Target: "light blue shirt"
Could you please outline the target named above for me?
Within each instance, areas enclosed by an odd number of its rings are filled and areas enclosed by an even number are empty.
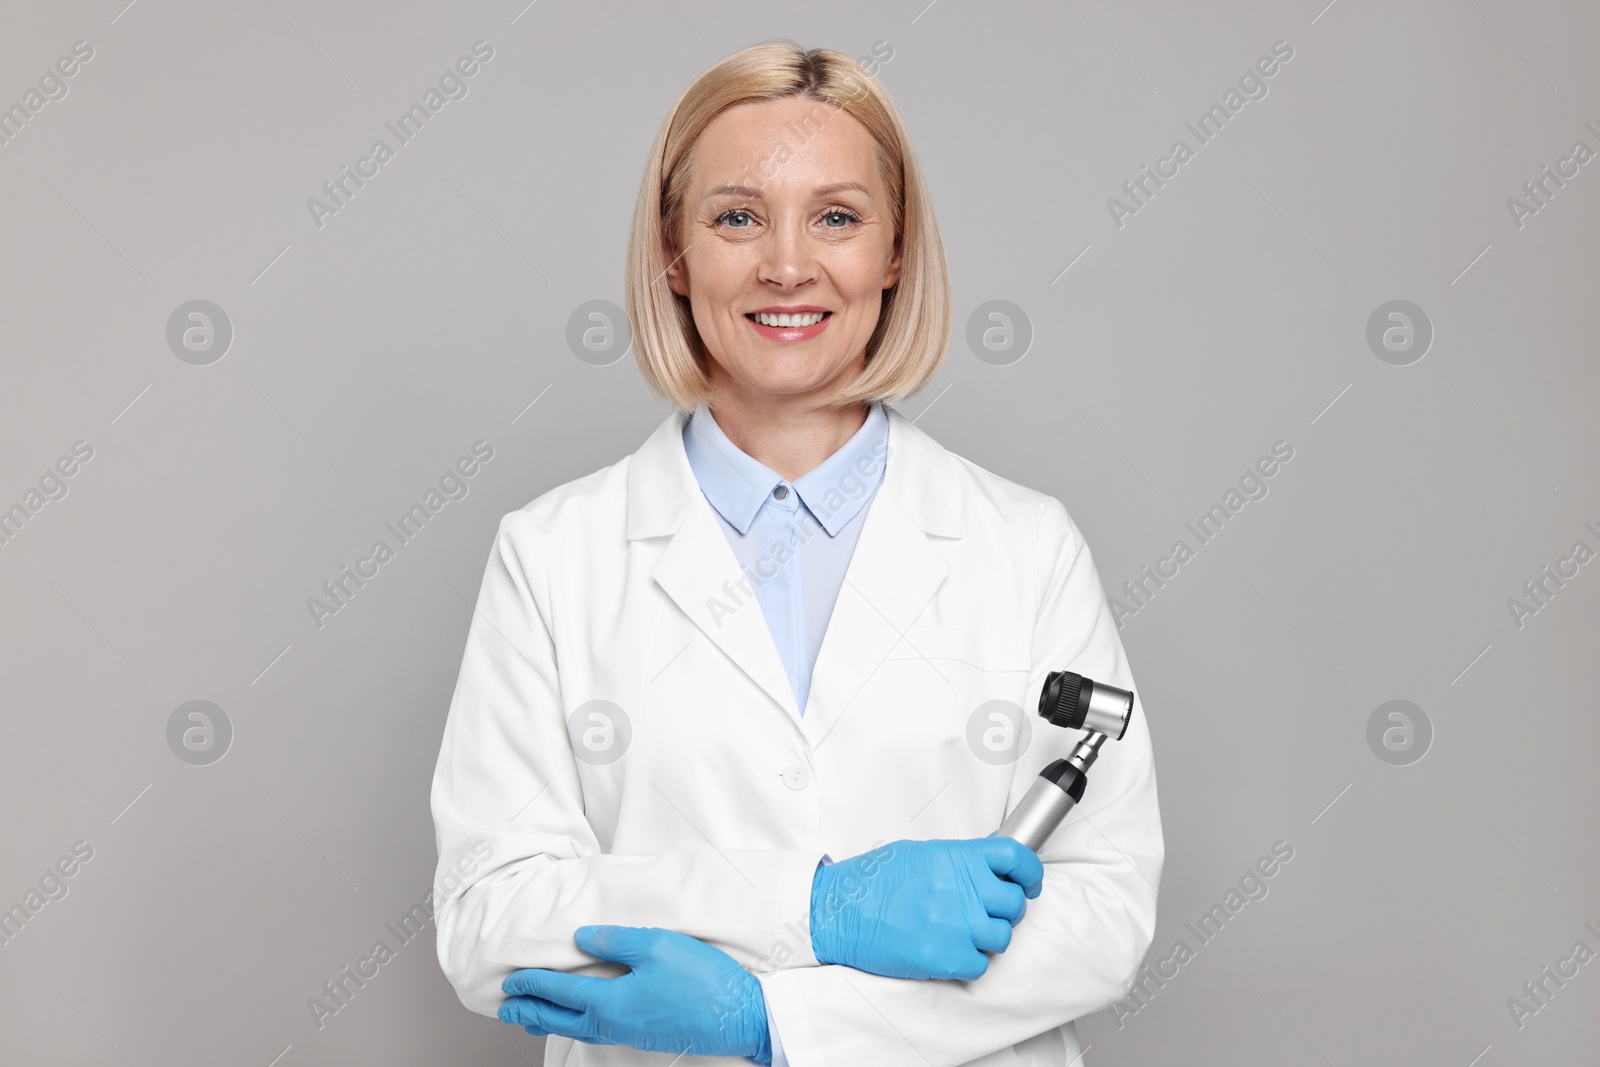
[[[720,519],[735,556],[762,609],[802,715],[805,710],[814,663],[873,497],[882,481],[886,459],[888,420],[881,404],[872,404],[864,424],[849,440],[814,469],[789,482],[737,447],[723,432],[703,402],[684,427],[683,438],[689,462],[705,496]]]
[[[880,403],[872,404],[864,424],[848,441],[814,469],[789,482],[733,444],[718,425],[703,401],[683,428],[683,443],[694,475],[717,516],[743,573],[761,608],[791,684],[799,712],[804,715],[815,661],[871,502],[883,480],[887,457],[888,417]],[[789,1065],[769,1010],[768,1020],[773,1067]]]

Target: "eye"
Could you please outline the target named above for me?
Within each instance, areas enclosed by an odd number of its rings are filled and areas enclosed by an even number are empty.
[[[732,217],[741,217],[748,220],[751,217],[749,212],[744,209],[730,209],[713,218],[713,224],[722,224],[729,221]],[[749,226],[735,225],[731,228],[747,228]]]
[[[835,206],[827,210],[819,217],[823,222],[823,228],[838,231],[861,224],[862,220],[858,214],[847,208]],[[713,217],[711,221],[714,226],[725,226],[731,229],[751,229],[755,224],[754,215],[746,208],[730,208]]]

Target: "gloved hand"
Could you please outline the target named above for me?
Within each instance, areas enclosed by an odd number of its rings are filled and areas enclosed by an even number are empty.
[[[577,928],[574,943],[587,954],[631,967],[630,973],[614,978],[570,975],[559,971],[532,968],[513,971],[501,984],[508,995],[497,1014],[503,1022],[518,1024],[537,1037],[557,1034],[590,1044],[619,1044],[653,1052],[688,1053],[701,1056],[747,1056],[768,1065],[772,1058],[764,998],[757,978],[727,954],[689,935],[662,928],[594,925]]]
[[[895,841],[872,851],[816,869],[812,885],[811,928],[813,951],[820,962],[841,964],[888,977],[923,979],[975,979],[987,971],[987,952],[1002,952],[1009,946],[1012,928],[1024,916],[1027,898],[1037,897],[1042,888],[1043,867],[1038,855],[1012,838],[992,836],[973,840]]]

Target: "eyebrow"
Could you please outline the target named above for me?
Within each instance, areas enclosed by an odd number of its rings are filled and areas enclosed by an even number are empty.
[[[708,200],[720,195],[733,195],[756,199],[763,199],[760,189],[742,185],[726,184],[712,189],[704,199]],[[819,187],[812,191],[813,196],[822,196],[842,191],[853,190],[870,196],[870,190],[858,182],[848,181]]]

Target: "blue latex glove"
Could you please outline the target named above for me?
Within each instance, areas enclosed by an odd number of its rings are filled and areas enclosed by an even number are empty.
[[[573,975],[548,969],[523,969],[512,972],[501,984],[508,996],[497,1013],[503,1022],[521,1025],[534,1036],[557,1034],[587,1043],[625,1045],[647,1051],[716,1056],[744,1056],[769,1065],[771,1053],[765,1003],[758,979],[725,953],[689,935],[662,928],[589,925],[575,930],[575,944],[590,956],[627,965],[631,973],[612,978]]]
[[[922,979],[975,979],[987,971],[988,952],[1002,952],[1009,946],[1012,928],[1024,916],[1027,898],[1037,897],[1042,888],[1043,867],[1038,855],[1012,838],[993,836],[974,840],[894,841],[875,850],[816,869],[812,885],[811,930],[813,950],[819,962],[841,964],[888,977]]]

